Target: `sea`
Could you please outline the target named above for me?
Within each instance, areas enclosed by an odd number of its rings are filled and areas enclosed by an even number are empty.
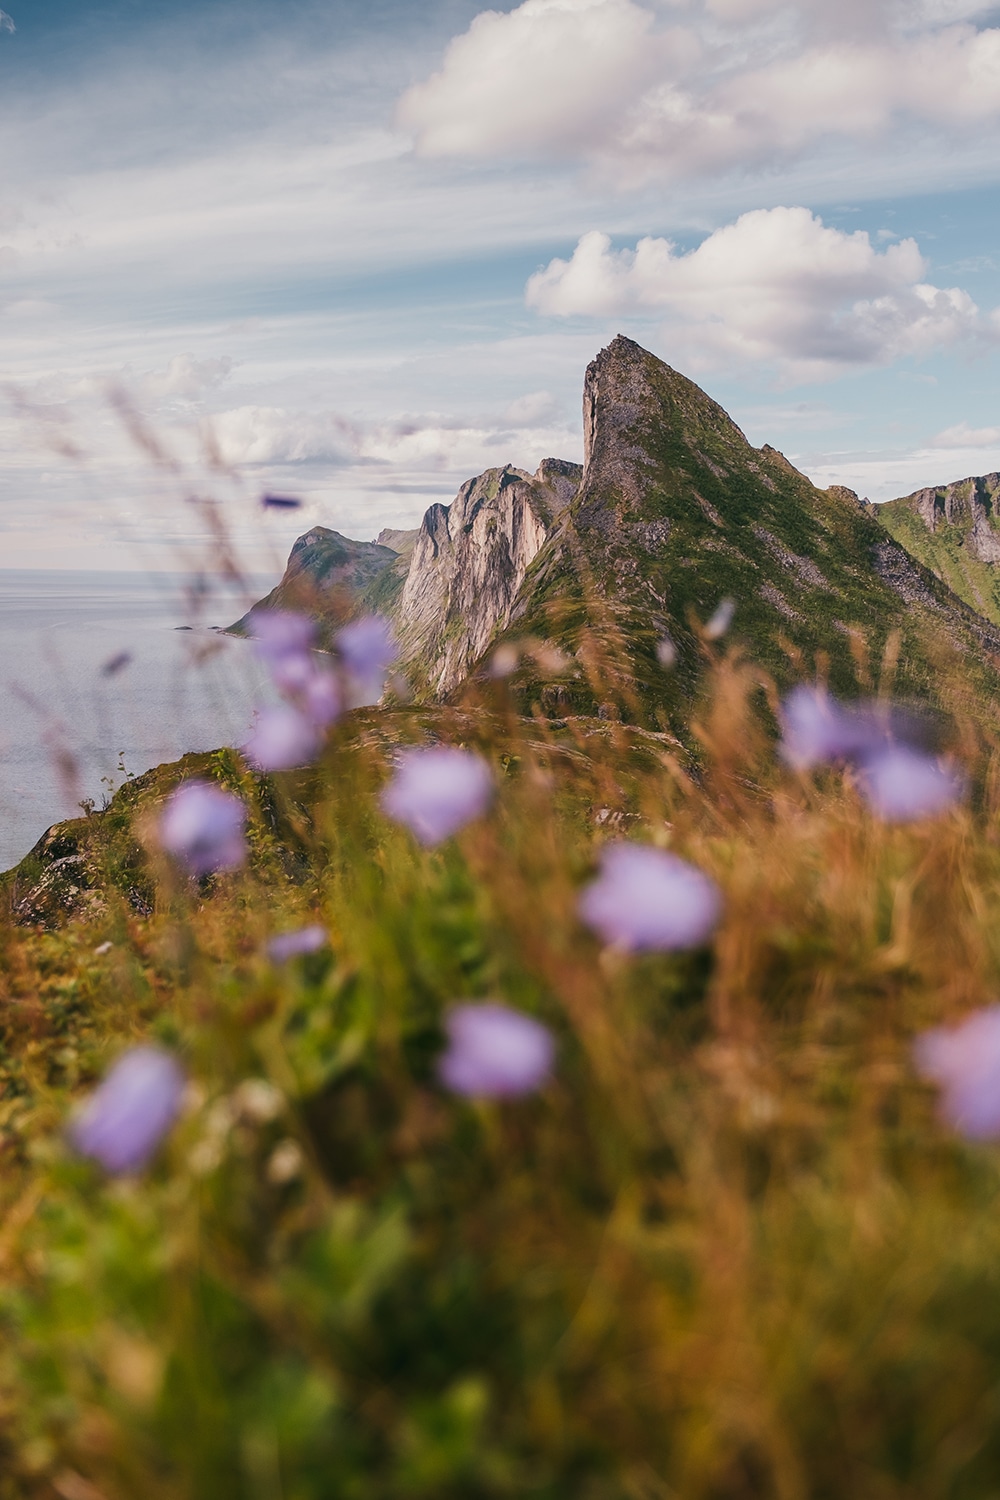
[[[19,862],[52,823],[76,814],[88,798],[99,808],[126,778],[191,751],[243,743],[257,705],[270,696],[247,642],[219,634],[210,626],[226,626],[274,583],[274,578],[247,581],[244,595],[193,596],[186,578],[169,574],[0,569],[0,872]]]

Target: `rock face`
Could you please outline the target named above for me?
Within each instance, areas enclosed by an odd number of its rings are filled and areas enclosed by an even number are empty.
[[[1000,524],[1000,474],[972,477],[934,488],[925,488],[878,507],[880,519],[892,535],[975,609],[1000,625]]]
[[[565,512],[577,489],[582,472],[579,466],[550,458],[532,475],[509,466],[488,471],[466,483],[450,506],[434,505],[427,512],[415,540],[406,577],[393,615],[405,656],[419,665],[432,692],[442,694],[464,679],[496,633],[507,625],[527,571],[559,517]]]

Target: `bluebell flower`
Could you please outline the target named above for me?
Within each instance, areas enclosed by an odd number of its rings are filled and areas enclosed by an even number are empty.
[[[602,851],[600,875],[582,891],[579,903],[580,917],[606,943],[634,951],[667,951],[692,949],[705,944],[717,925],[722,911],[722,896],[717,886],[704,872],[675,855],[646,845],[619,841]]]
[[[921,1035],[914,1044],[914,1057],[919,1072],[941,1089],[940,1105],[942,1116],[953,1129],[970,1139],[983,1140],[1000,1138],[1000,1006],[996,1005],[974,1012],[954,1027],[937,1028]]]
[[[494,793],[493,777],[488,764],[477,753],[454,747],[434,747],[408,750],[400,753],[397,771],[382,793],[382,807],[389,817],[405,826],[426,846],[438,844],[487,811]]]
[[[539,1089],[551,1075],[555,1050],[552,1036],[543,1025],[522,1013],[492,1001],[454,1006],[446,1018],[448,1047],[439,1060],[438,1073],[441,1082],[453,1092],[472,1097],[495,1098],[522,1095]]]
[[[358,707],[376,704],[384,693],[388,671],[398,657],[398,647],[389,623],[380,616],[368,616],[352,622],[338,632],[334,639],[334,646],[343,668],[347,706]]]
[[[906,746],[892,745],[865,759],[858,774],[861,790],[873,812],[888,823],[907,823],[939,815],[955,805],[961,799],[964,789],[964,779],[954,768],[944,765],[933,756]]]
[[[316,924],[278,934],[271,938],[267,946],[268,957],[275,963],[283,963],[294,957],[308,954],[318,951],[328,944],[329,938],[327,931],[321,925]]]
[[[204,781],[192,780],[182,784],[167,798],[159,823],[159,841],[164,850],[179,860],[192,875],[200,876],[217,871],[237,868],[245,862],[247,850],[244,831],[247,814],[244,805],[238,797]]]
[[[251,736],[242,747],[244,756],[256,769],[266,772],[281,771],[303,766],[314,760],[320,747],[320,736],[315,725],[295,708],[286,704],[258,709]]]
[[[79,1154],[94,1159],[109,1173],[114,1175],[137,1172],[145,1167],[174,1123],[181,1106],[186,1080],[180,1065],[172,1055],[154,1046],[137,1046],[120,1058],[78,1113],[69,1130],[72,1143]]]

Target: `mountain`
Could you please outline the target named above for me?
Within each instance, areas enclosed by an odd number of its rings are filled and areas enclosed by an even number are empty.
[[[920,698],[939,698],[942,646],[946,645],[978,679],[985,673],[996,687],[991,655],[1000,649],[1000,633],[907,552],[880,524],[876,509],[841,487],[820,491],[770,445],[756,450],[722,408],[688,379],[633,342],[619,336],[587,368],[584,395],[585,467],[579,491],[534,560],[513,609],[511,631],[545,635],[577,662],[557,695],[564,705],[585,711],[594,691],[584,657],[616,635],[625,664],[649,701],[661,704],[670,718],[688,717],[703,658],[702,628],[725,599],[735,606],[731,636],[784,683],[827,662],[832,686],[846,692],[858,690],[858,653],[866,654],[875,675],[898,630],[897,688]],[[676,650],[676,669],[666,673],[658,662],[657,645],[667,635]]]
[[[618,337],[588,366],[583,393],[585,466],[547,458],[533,475],[507,464],[468,481],[450,506],[432,505],[416,533],[385,531],[377,543],[355,543],[318,527],[296,542],[283,583],[262,604],[292,604],[330,615],[331,598],[357,610],[380,610],[393,621],[418,698],[451,696],[497,644],[533,643],[513,684],[554,712],[619,712],[607,700],[630,695],[639,715],[675,729],[689,719],[718,609],[733,620],[727,635],[785,685],[814,670],[828,674],[833,689],[849,693],[878,680],[885,660],[894,691],[933,702],[942,700],[945,657],[961,663],[966,682],[995,692],[1000,630],[935,572],[883,523],[880,511],[842,486],[819,490],[774,447],[754,448],[727,413],[696,384],[626,337]],[[985,552],[988,534],[971,510],[970,533]],[[664,666],[664,638],[669,638],[670,670]]]
[[[463,681],[494,639],[508,624],[529,567],[576,493],[583,473],[579,465],[547,458],[533,475],[510,466],[490,470],[464,484],[451,506],[435,505],[428,510],[414,541],[404,582],[390,608],[406,662],[433,694],[442,695]]]
[[[376,578],[397,562],[401,547],[379,542],[360,542],[345,537],[338,532],[322,526],[316,526],[295,541],[283,576],[278,585],[253,609],[294,609],[312,614],[322,621],[334,622],[350,611],[357,599]],[[232,633],[245,633],[251,611],[229,628]],[[409,534],[401,532],[385,532],[385,536],[404,538]]]
[[[879,506],[878,515],[885,528],[915,557],[944,580],[961,599],[995,623],[1000,624],[1000,521],[996,512],[1000,501],[1000,473],[963,479],[937,488],[926,488]]]

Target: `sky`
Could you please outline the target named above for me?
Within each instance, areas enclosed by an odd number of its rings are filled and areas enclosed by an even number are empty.
[[[317,522],[362,539],[409,524],[488,465],[581,457],[580,399],[586,363],[621,331],[693,378],[728,409],[753,443],[776,445],[819,484],[844,483],[877,501],[1000,466],[1000,8],[953,0],[531,0],[486,10],[472,0],[177,0],[167,8],[140,1],[2,0],[0,37],[0,567],[175,569],[210,557],[225,532],[246,568],[278,567],[295,536]],[[262,511],[265,492],[301,498],[300,511]]]

